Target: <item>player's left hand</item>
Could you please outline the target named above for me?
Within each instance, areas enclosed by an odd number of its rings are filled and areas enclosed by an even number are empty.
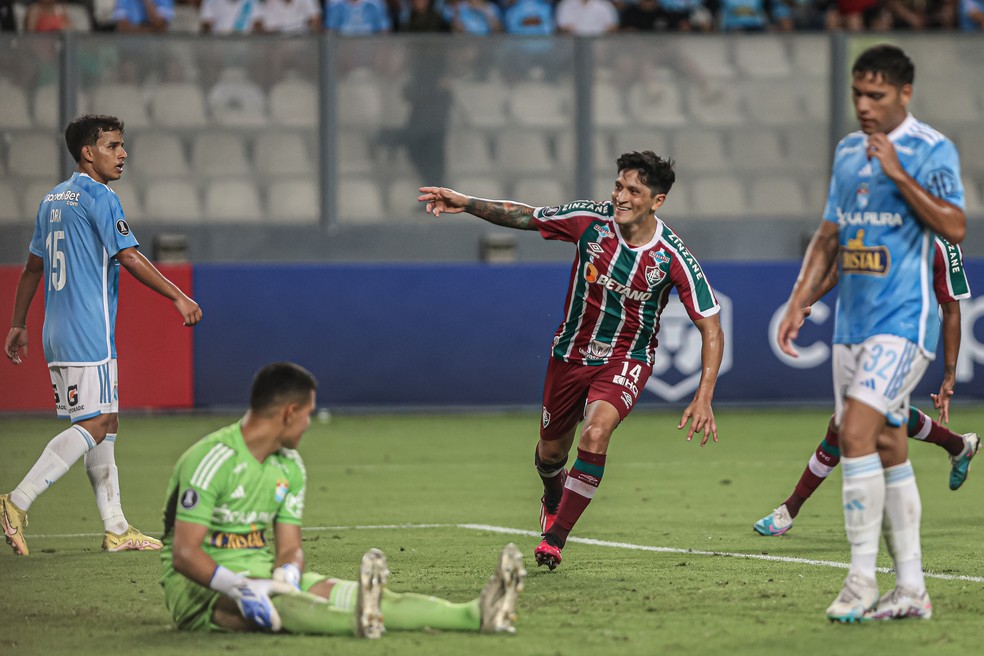
[[[692,441],[694,434],[704,432],[699,446],[703,447],[707,442],[709,437],[713,437],[713,442],[718,442],[718,437],[716,423],[711,406],[702,400],[695,399],[685,409],[678,424],[677,429],[683,429],[691,421],[687,436],[687,441]]]
[[[782,352],[792,357],[798,357],[794,342],[798,335],[800,329],[803,325],[806,318],[812,310],[808,307],[798,307],[797,304],[787,303],[785,312],[778,328],[776,337],[778,346]]]
[[[866,153],[869,159],[876,159],[880,162],[883,172],[890,178],[894,180],[900,175],[904,175],[905,172],[900,163],[896,149],[888,137],[885,133],[878,132],[868,136],[867,147]]]

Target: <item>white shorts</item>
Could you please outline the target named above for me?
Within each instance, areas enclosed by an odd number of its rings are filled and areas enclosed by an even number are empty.
[[[113,359],[106,363],[96,366],[66,366],[49,368],[58,416],[69,418],[74,423],[100,415],[118,413],[118,379],[117,360]]]
[[[876,335],[859,344],[833,344],[833,374],[835,397],[835,422],[839,426],[847,397],[855,399],[883,413],[888,424],[897,428],[908,420],[909,396],[924,374],[929,364],[929,359],[915,343],[894,335]]]

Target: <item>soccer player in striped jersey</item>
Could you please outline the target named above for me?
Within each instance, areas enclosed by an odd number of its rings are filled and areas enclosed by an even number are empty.
[[[961,248],[936,237],[934,253],[934,291],[941,310],[944,359],[944,378],[939,394],[931,394],[935,408],[940,411],[939,421],[933,420],[913,405],[909,407],[906,431],[908,437],[938,445],[948,452],[951,465],[949,485],[952,490],[958,489],[967,478],[970,464],[979,447],[979,436],[975,433],[957,434],[942,425],[949,422],[949,402],[954,392],[956,367],[961,337],[961,318],[959,301],[970,297],[970,288],[963,265]],[[838,464],[840,460],[839,436],[832,416],[825,435],[787,500],[771,513],[754,524],[753,529],[763,536],[779,536],[791,529],[801,507]],[[833,288],[837,281],[836,268],[831,270],[829,288]]]
[[[824,218],[813,236],[779,326],[777,342],[783,352],[796,357],[794,342],[807,311],[835,262],[839,268],[839,288],[833,342],[834,413],[842,451],[844,524],[851,549],[851,565],[842,590],[825,613],[831,621],[852,622],[912,617],[930,619],[933,610],[923,576],[920,539],[921,502],[908,452],[905,427],[910,395],[935,354],[940,328],[932,285],[933,245],[936,234],[955,246],[964,239],[967,225],[957,149],[947,137],[907,112],[913,91],[914,65],[902,49],[884,44],[865,49],[852,65],[851,91],[860,130],[845,136],[837,146]],[[874,574],[882,531],[886,537],[895,566],[897,586],[880,598]]]
[[[617,177],[609,202],[577,201],[561,206],[536,208],[516,202],[484,200],[439,187],[422,187],[419,199],[433,215],[466,212],[497,225],[540,232],[544,238],[572,242],[576,248],[562,322],[554,337],[544,387],[540,436],[535,453],[535,465],[543,484],[540,519],[543,538],[535,552],[537,564],[556,568],[569,534],[598,489],[603,476],[612,433],[633,408],[652,371],[660,317],[673,287],[702,337],[700,384],[676,428],[689,427],[687,440],[702,432],[701,446],[719,438],[711,404],[723,352],[723,335],[718,315],[720,307],[700,265],[678,235],[656,215],[676,179],[671,162],[647,151],[626,153],[617,158]],[[566,466],[579,421],[581,426],[575,461],[568,471]]]
[[[160,541],[144,534],[128,524],[121,507],[119,481],[114,448],[118,430],[117,358],[114,335],[117,310],[119,271],[121,264],[142,284],[171,300],[187,327],[201,320],[200,306],[166,278],[137,249],[139,245],[127,223],[118,197],[106,184],[121,177],[127,155],[123,145],[123,123],[113,116],[87,115],[74,119],[65,130],[67,148],[77,163],[77,171],[45,196],[39,208],[29,254],[17,288],[11,326],[4,345],[6,356],[16,365],[28,354],[27,314],[40,281],[45,278],[45,315],[42,342],[51,377],[58,417],[70,418],[72,426],[53,438],[20,484],[9,494],[0,495],[0,518],[7,541],[20,556],[29,554],[24,533],[27,523],[27,512],[37,497],[68,471],[83,456],[105,531],[102,549],[112,551],[161,549]]]
[[[306,570],[301,534],[307,474],[297,447],[307,428],[316,402],[316,379],[306,370],[291,362],[268,364],[255,375],[248,410],[242,419],[199,440],[180,457],[169,481],[165,498],[162,560],[165,603],[180,630],[272,631],[379,638],[384,630],[431,629],[513,633],[516,601],[526,573],[519,550],[510,543],[501,551],[496,569],[477,599],[457,604],[430,596],[394,592],[384,588],[389,574],[384,553],[372,548],[362,559],[358,581],[340,581]]]

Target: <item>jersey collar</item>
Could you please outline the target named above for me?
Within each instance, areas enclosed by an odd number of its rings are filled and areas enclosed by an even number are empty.
[[[625,248],[635,251],[642,251],[653,248],[659,241],[663,230],[663,222],[656,215],[656,224],[654,234],[649,242],[640,246],[632,246],[627,243],[618,228],[618,224],[613,220],[614,230],[621,245]]]
[[[907,134],[916,123],[917,121],[911,113],[907,113],[906,119],[887,135],[890,141],[894,143]]]

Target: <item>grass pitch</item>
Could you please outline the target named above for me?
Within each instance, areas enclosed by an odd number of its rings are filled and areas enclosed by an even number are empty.
[[[0,550],[0,651],[4,655],[142,653],[167,655],[216,654],[234,650],[238,655],[301,654],[469,655],[688,654],[979,654],[984,611],[984,567],[979,546],[984,538],[984,464],[957,493],[949,491],[947,454],[935,446],[909,442],[923,500],[923,551],[926,571],[947,578],[927,578],[935,614],[932,620],[846,626],[828,624],[822,613],[841,588],[848,556],[840,504],[839,472],[811,498],[787,536],[766,539],[753,533],[751,525],[785,499],[823,434],[828,414],[820,411],[751,412],[721,409],[716,413],[722,442],[700,448],[675,429],[678,413],[635,412],[615,434],[602,487],[573,534],[596,542],[570,542],[556,572],[534,567],[540,486],[532,465],[538,418],[536,413],[432,416],[337,416],[329,423],[315,423],[300,446],[308,471],[304,542],[309,568],[341,578],[354,578],[360,556],[370,545],[382,548],[389,556],[392,589],[429,593],[459,601],[477,596],[503,543],[514,540],[526,554],[529,571],[516,636],[393,632],[374,642],[338,637],[184,634],[172,628],[158,583],[160,560],[154,553],[102,554],[101,524],[83,468],[78,465],[33,505],[27,536],[32,555],[18,559],[4,544]],[[117,449],[127,519],[149,533],[160,534],[164,486],[178,455],[200,436],[237,419],[231,416],[128,416],[123,418]],[[8,491],[20,480],[51,436],[65,427],[57,420],[5,418],[0,419],[0,489]],[[984,408],[957,407],[951,426],[960,432],[984,428]],[[879,574],[883,590],[892,585],[892,575]]]

